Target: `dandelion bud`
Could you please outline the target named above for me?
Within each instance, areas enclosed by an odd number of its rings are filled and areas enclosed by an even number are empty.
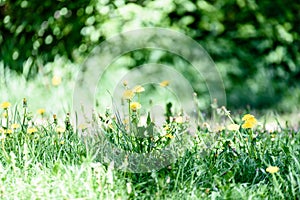
[[[23,108],[27,108],[27,99],[25,98],[23,98]]]
[[[70,119],[70,113],[67,113],[67,115],[65,121],[65,125],[67,130],[70,130],[71,126]]]
[[[53,114],[53,122],[56,126],[57,124],[57,118],[56,114]]]

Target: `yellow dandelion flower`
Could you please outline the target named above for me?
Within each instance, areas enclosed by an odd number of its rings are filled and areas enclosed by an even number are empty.
[[[170,128],[167,124],[163,129],[166,131],[170,129]]]
[[[140,86],[142,85],[138,85],[133,88],[133,92],[138,93],[144,92],[145,91],[144,87]]]
[[[169,81],[167,80],[160,82],[160,86],[165,87],[169,85]]]
[[[126,80],[125,81],[124,79],[123,84],[125,87],[128,85],[128,81]]]
[[[247,121],[247,120],[255,118],[254,116],[250,114],[245,114],[247,115],[244,115],[242,119],[243,121]]]
[[[87,125],[85,124],[80,124],[79,126],[78,124],[78,129],[83,130],[87,129]]]
[[[62,78],[60,76],[56,75],[54,76],[53,77],[51,81],[53,86],[57,86],[61,84],[62,80]]]
[[[21,126],[19,124],[15,123],[11,125],[11,128],[13,129],[17,129]]]
[[[138,102],[131,102],[130,105],[130,109],[134,111],[136,111],[136,110],[141,108],[142,107],[140,103]]]
[[[242,126],[243,129],[253,128],[257,123],[257,120],[255,118],[251,118],[253,119],[250,119],[244,122],[244,124]]]
[[[184,118],[181,116],[177,117],[176,116],[175,121],[176,123],[181,124],[184,122]]]
[[[6,102],[1,103],[0,107],[3,109],[8,109],[11,105],[11,103],[6,101]]]
[[[27,133],[30,134],[34,133],[38,131],[35,127],[32,127],[27,129]]]
[[[241,119],[245,122],[244,123],[242,126],[243,129],[253,128],[257,123],[257,122],[256,118],[252,115],[251,114],[247,114]]]
[[[238,131],[240,127],[238,124],[231,124],[227,126],[227,129],[230,131]]]
[[[5,130],[6,135],[7,134],[11,134],[13,131],[10,129],[6,129],[8,130]]]
[[[134,92],[131,90],[125,90],[123,94],[123,99],[131,100],[134,96]]]
[[[205,128],[210,129],[210,125],[206,122],[205,122],[201,125]]]
[[[64,140],[63,139],[60,143],[61,145],[65,144]]]
[[[276,166],[270,166],[268,167],[267,167],[265,171],[270,173],[273,174],[278,172],[279,170],[280,169]]]
[[[244,129],[247,129],[255,127],[254,126],[252,123],[246,122],[242,125],[243,130]]]
[[[64,133],[65,132],[65,128],[61,127],[57,127],[56,130],[57,133]]]
[[[37,110],[37,113],[41,115],[45,115],[43,114],[47,111],[45,109],[41,108]]]
[[[164,136],[167,138],[173,139],[175,137],[171,134],[168,134]]]

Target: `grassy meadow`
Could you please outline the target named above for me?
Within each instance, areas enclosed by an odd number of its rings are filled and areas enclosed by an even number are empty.
[[[71,104],[76,72],[71,64],[58,60],[61,68],[53,68],[50,63],[32,80],[27,81],[24,77],[2,69],[0,105],[1,122],[0,133],[0,199],[300,199],[300,133],[297,120],[284,120],[284,117],[270,112],[263,113],[246,109],[232,113],[223,106],[218,106],[215,101],[207,113],[199,111],[196,131],[192,134],[187,130],[190,118],[176,108],[165,107],[165,120],[159,127],[149,113],[143,113],[143,104],[139,102],[139,95],[147,96],[147,89],[141,86],[131,88],[124,83],[123,103],[128,115],[121,116],[111,108],[101,112],[95,111],[91,125],[74,123]],[[168,146],[182,144],[184,148],[179,151],[170,151],[177,155],[175,160],[157,170],[151,170],[151,166],[144,172],[134,173],[135,166],[126,159],[113,162],[105,157],[111,158],[109,153],[100,153],[107,151],[103,138],[115,148],[124,150],[130,154],[143,154],[158,152]],[[161,82],[159,87],[168,87],[169,81]],[[148,134],[141,137],[136,134],[148,132]],[[91,133],[96,125],[96,136]],[[297,119],[297,114],[292,118]]]

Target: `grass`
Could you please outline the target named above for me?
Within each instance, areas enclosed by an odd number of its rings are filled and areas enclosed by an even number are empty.
[[[192,143],[175,162],[159,170],[146,173],[134,173],[115,170],[114,164],[98,162],[90,147],[75,128],[60,129],[54,119],[45,118],[45,123],[41,125],[32,125],[39,116],[26,119],[24,123],[21,119],[26,106],[23,111],[15,110],[11,116],[10,108],[2,110],[3,113],[8,112],[9,127],[12,123],[21,124],[19,128],[14,129],[12,133],[3,133],[1,139],[0,165],[1,175],[1,199],[75,199],[79,198],[88,199],[126,199],[130,198],[145,199],[247,199],[298,199],[300,194],[300,165],[299,161],[300,143],[300,136],[299,132],[288,127],[269,133],[261,126],[251,129],[240,128],[234,132],[223,128],[218,131],[212,131],[208,125],[199,125],[197,133],[192,139]],[[167,144],[170,140],[176,140],[176,136],[172,139],[164,137],[153,142],[160,148],[161,143]],[[265,171],[268,166],[277,166],[280,170],[273,174]],[[139,142],[139,138],[134,137],[125,142],[134,146]],[[107,137],[112,136],[109,130],[116,130],[110,125],[107,129],[103,129]],[[26,131],[32,126],[38,128],[32,133]],[[109,140],[116,145],[124,145],[116,140]],[[137,146],[132,151],[140,152],[144,150]],[[124,136],[114,132],[121,140]],[[7,126],[3,125],[2,132],[5,132]],[[180,122],[172,126],[182,126]],[[146,147],[149,143],[142,142]],[[235,123],[243,124],[240,120]],[[179,133],[175,132],[171,133],[175,135]],[[235,116],[235,120],[240,118]],[[104,119],[101,123],[106,123]],[[222,118],[227,116],[218,116]]]
[[[212,117],[205,116],[197,122],[197,130],[194,135],[184,134],[189,123],[188,117],[176,112],[168,105],[165,111],[166,120],[161,127],[155,126],[155,120],[136,104],[132,107],[132,102],[137,102],[136,96],[128,98],[123,102],[126,109],[125,115],[118,115],[114,109],[95,114],[93,123],[77,125],[73,123],[68,114],[68,100],[61,95],[57,106],[50,94],[62,94],[71,84],[64,87],[49,84],[39,85],[35,81],[26,83],[36,94],[30,96],[26,91],[10,95],[8,88],[6,95],[2,96],[0,103],[7,100],[15,103],[6,108],[2,105],[0,112],[2,123],[0,130],[0,198],[5,199],[300,199],[300,131],[293,126],[282,123],[279,117],[270,114],[259,116],[257,126],[254,115],[249,122],[252,128],[242,128],[245,123],[242,119],[246,111],[232,115],[225,107],[218,107],[216,103],[212,105]],[[129,172],[137,167],[133,161],[126,164],[126,156],[134,153],[143,154],[152,152],[156,153],[168,146],[177,148],[181,141],[185,148],[172,150],[177,159],[155,171],[150,168],[162,163],[154,163],[143,168],[148,172],[137,173]],[[42,106],[43,98],[39,94],[48,87],[47,92],[49,104]],[[108,151],[116,148],[126,150],[125,154],[115,158],[115,154]],[[270,173],[265,170],[271,166],[279,167],[279,172]],[[13,87],[21,82],[14,79],[8,87]],[[99,138],[91,134],[95,125]],[[20,94],[29,97],[25,103],[22,98],[18,99]],[[233,123],[240,126],[229,129],[228,125]],[[35,110],[42,107],[46,108],[45,112]],[[148,133],[142,137],[138,137],[139,133]],[[44,80],[42,75],[38,80]],[[147,95],[146,91],[140,95]],[[146,119],[142,124],[142,117]],[[108,148],[107,144],[114,144]],[[67,75],[62,71],[63,76]]]

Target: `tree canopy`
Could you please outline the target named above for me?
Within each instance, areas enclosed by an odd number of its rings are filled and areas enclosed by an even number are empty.
[[[127,0],[112,1],[108,0],[80,0],[76,1],[56,0],[46,0],[42,2],[37,0],[6,0],[0,3],[0,43],[1,47],[0,60],[8,67],[21,73],[25,62],[30,62],[34,71],[44,63],[53,60],[56,55],[65,56],[72,60],[76,60],[77,56],[87,54],[93,47],[112,35],[130,29],[150,26],[170,28],[183,32],[199,42],[210,54],[225,78],[225,85],[229,95],[229,101],[231,105],[249,104],[257,107],[271,105],[279,101],[285,93],[287,84],[291,88],[299,86],[300,70],[300,29],[298,25],[300,18],[300,3],[292,0],[283,1],[279,0],[270,1],[238,0],[144,0],[137,1]]]

